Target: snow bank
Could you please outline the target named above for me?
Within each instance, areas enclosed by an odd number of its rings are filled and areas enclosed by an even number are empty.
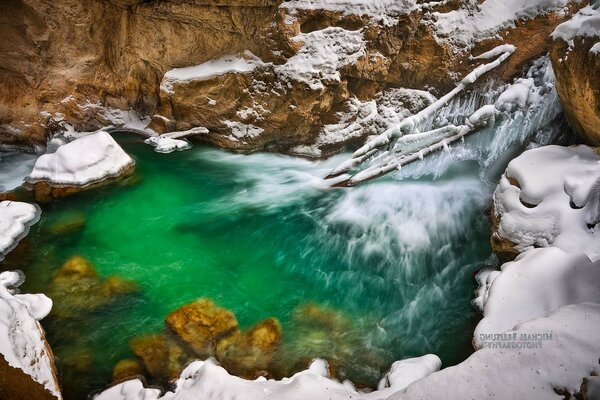
[[[340,76],[339,69],[345,65],[354,64],[365,52],[365,44],[361,30],[350,31],[337,27],[331,27],[324,29],[300,34],[292,39],[303,43],[303,47],[283,65],[274,66],[275,71],[281,80],[293,80],[306,83],[314,90],[320,90],[324,88],[323,82],[340,82]]]
[[[228,73],[248,73],[252,71],[257,67],[264,64],[261,60],[248,51],[242,57],[237,55],[229,55],[221,58],[208,61],[199,65],[173,69],[166,72],[161,83],[161,89],[169,93],[174,93],[173,84],[179,82],[199,81],[209,79],[215,76],[222,75]]]
[[[583,252],[593,261],[600,259],[600,162],[600,157],[592,148],[582,145],[570,147],[547,146],[529,150],[510,162],[494,194],[495,212],[499,221],[496,234],[514,243],[520,252],[530,248],[554,246],[571,253]]]
[[[383,23],[384,25],[391,26],[397,23],[397,16],[409,13],[414,10],[417,4],[417,0],[294,0],[282,3],[280,7],[288,10],[292,15],[298,10],[323,10],[337,12],[346,15],[368,16],[375,21]]]
[[[34,224],[38,221],[41,212],[38,206],[26,203],[13,201],[2,201],[0,204],[0,260],[17,245],[20,240],[27,235],[30,226]]]
[[[102,181],[108,178],[116,177],[134,164],[134,160],[127,155],[110,134],[104,131],[100,131],[81,137],[67,144],[61,146],[53,153],[42,155],[36,162],[33,169],[28,178],[29,182],[45,181],[54,185],[63,185],[84,186]]]
[[[593,263],[584,254],[567,253],[555,247],[540,249],[532,249],[522,254],[513,262],[505,263],[494,278],[488,295],[483,302],[484,306],[484,317],[475,329],[474,340],[476,347],[484,347],[486,334],[496,334],[505,332],[526,321],[548,316],[561,307],[567,305],[588,302],[600,303],[600,261]]]
[[[528,20],[552,12],[559,12],[569,5],[570,0],[485,0],[480,4],[474,5],[469,3],[462,8],[446,13],[434,13],[434,20],[433,27],[436,38],[439,42],[456,46],[456,48],[470,50],[476,42],[483,39],[497,37],[501,31],[515,27],[516,22],[520,20]]]
[[[391,396],[390,400],[442,399],[446,400],[483,399],[492,397],[499,399],[543,399],[554,400],[558,398],[555,388],[574,393],[579,391],[583,378],[600,372],[598,357],[600,353],[600,304],[583,303],[563,307],[548,317],[536,319],[519,325],[513,330],[507,331],[504,340],[491,341],[491,346],[477,351],[461,364],[432,374],[409,386],[406,390]],[[543,339],[534,339],[541,334]]]
[[[49,353],[42,329],[38,321],[46,316],[52,308],[52,301],[43,294],[16,294],[15,289],[22,281],[22,275],[16,272],[7,271],[0,273],[0,352],[10,366],[21,369],[35,381],[41,384],[60,400],[61,396],[53,369],[53,361],[49,358]]]
[[[573,47],[573,40],[577,37],[595,37],[600,38],[600,3],[597,4],[588,6],[582,9],[572,18],[568,21],[557,26],[551,36],[554,40],[561,39]]]
[[[132,380],[119,384],[101,393],[94,400],[125,400],[134,399],[157,400],[194,400],[198,399],[209,400],[234,399],[245,400],[305,400],[309,399],[348,400],[371,400],[382,399],[439,369],[442,363],[436,355],[428,355],[421,357],[397,362],[380,385],[381,389],[371,393],[359,393],[349,381],[341,383],[328,377],[328,367],[324,361],[317,359],[312,362],[308,369],[279,381],[262,378],[252,381],[242,379],[228,374],[226,370],[216,364],[212,359],[193,362],[184,370],[177,381],[175,390],[161,397],[159,391],[143,387],[140,380]]]

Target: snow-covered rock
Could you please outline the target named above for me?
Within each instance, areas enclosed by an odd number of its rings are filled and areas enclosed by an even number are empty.
[[[0,352],[10,367],[17,368],[29,375],[33,381],[40,384],[56,398],[61,398],[54,368],[54,361],[51,352],[45,339],[43,330],[38,321],[46,316],[52,308],[52,301],[43,294],[17,294],[15,288],[19,286],[23,279],[22,274],[12,271],[0,272]],[[36,387],[14,388],[24,393],[29,393],[33,398],[37,398],[34,394]],[[0,370],[0,374],[6,372]],[[3,386],[8,382],[2,382]]]
[[[46,181],[53,185],[63,185],[84,186],[99,182],[112,177],[116,177],[133,166],[134,162],[108,133],[104,131],[98,131],[75,140],[58,148],[54,153],[46,154],[38,158],[28,179],[33,182],[40,181]]]
[[[563,307],[548,317],[539,318],[523,323],[499,336],[490,340],[489,346],[477,351],[463,362],[453,367],[446,368],[410,385],[407,389],[392,396],[388,400],[446,400],[483,399],[492,398],[505,400],[514,399],[557,400],[555,389],[573,394],[579,392],[583,378],[600,372],[598,361],[600,353],[600,304],[582,303]]]
[[[570,147],[547,146],[529,150],[510,162],[494,194],[495,216],[496,226],[493,235],[501,240],[507,240],[514,245],[515,251],[522,252],[530,248],[554,246],[571,253],[583,252],[593,261],[600,259],[600,156],[592,148],[582,145]]]
[[[22,202],[12,201],[2,201],[0,204],[0,260],[17,245],[20,240],[27,235],[30,226],[36,223],[39,219],[41,211],[37,205]]]
[[[587,302],[600,303],[600,261],[592,263],[584,253],[568,253],[556,247],[532,249],[518,256],[515,261],[502,264],[501,272],[493,271],[496,275],[489,288],[489,293],[484,300],[483,305],[484,317],[476,327],[474,335],[474,343],[476,347],[484,347],[487,335],[499,334],[514,328],[523,322],[550,315],[562,306]]]
[[[193,362],[184,370],[177,381],[175,390],[160,396],[160,392],[151,388],[145,388],[140,380],[132,380],[116,385],[97,396],[94,400],[127,400],[131,399],[160,400],[219,400],[227,398],[233,400],[325,400],[378,400],[383,399],[439,369],[442,363],[436,355],[428,355],[421,357],[397,362],[381,384],[379,390],[369,393],[358,392],[349,381],[341,382],[329,378],[327,365],[323,360],[317,359],[312,362],[308,369],[300,372],[289,378],[285,378],[279,381],[260,378],[252,381],[229,375],[226,370],[216,364],[212,359]]]
[[[484,39],[498,37],[502,31],[514,29],[518,21],[527,20],[553,12],[562,13],[572,2],[568,0],[486,0],[476,5],[466,2],[462,8],[445,13],[435,13],[434,31],[437,39],[443,43],[447,43],[462,49],[470,49],[475,43]]]
[[[550,51],[553,66],[557,76],[557,88],[566,116],[573,130],[584,138],[587,143],[594,145],[600,145],[600,86],[596,80],[600,74],[600,3],[596,2],[596,4],[583,8],[572,18],[558,26],[551,35],[552,39]]]

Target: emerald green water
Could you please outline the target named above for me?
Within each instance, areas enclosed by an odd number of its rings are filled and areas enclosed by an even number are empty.
[[[174,154],[155,154],[149,146],[133,143],[130,137],[118,137],[137,163],[136,182],[128,186],[113,186],[44,205],[42,219],[30,234],[33,261],[23,267],[27,276],[25,291],[45,291],[54,272],[71,256],[78,254],[90,259],[102,277],[115,274],[138,282],[142,292],[122,298],[120,302],[69,321],[50,318],[45,326],[57,359],[66,398],[82,398],[109,383],[112,368],[118,360],[131,356],[127,341],[137,335],[163,331],[164,317],[175,308],[204,296],[233,311],[243,328],[269,317],[277,317],[283,324],[283,343],[290,358],[313,358],[323,354],[301,354],[292,314],[295,307],[311,302],[343,312],[352,320],[350,336],[359,339],[338,358],[347,360],[341,375],[374,385],[394,360],[431,353],[439,355],[446,366],[459,362],[471,354],[470,340],[477,317],[470,304],[475,286],[473,276],[490,255],[488,222],[484,212],[489,203],[490,188],[480,181],[479,168],[470,162],[459,163],[434,181],[427,178],[383,181],[352,189],[326,189],[320,180],[340,158],[318,163],[271,154],[237,155],[202,147]],[[48,233],[48,227],[75,212],[85,215],[85,225],[80,231],[62,235]],[[364,362],[352,367],[352,359],[363,359],[367,353],[373,365]]]

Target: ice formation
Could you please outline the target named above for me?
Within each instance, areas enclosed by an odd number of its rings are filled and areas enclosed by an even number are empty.
[[[134,165],[134,160],[126,154],[109,133],[101,130],[79,138],[61,146],[53,153],[45,154],[38,158],[28,178],[29,182],[46,181],[53,185],[63,185],[84,186],[100,182],[108,178],[116,177],[126,170]]]
[[[52,308],[52,301],[43,294],[16,294],[15,289],[22,281],[22,274],[12,271],[0,272],[0,352],[10,366],[21,369],[35,381],[41,384],[51,393],[60,400],[61,396],[56,378],[54,374],[53,363],[42,329],[38,321],[46,316]]]
[[[38,206],[22,202],[12,201],[2,201],[0,204],[0,260],[17,245],[20,240],[27,235],[30,226],[34,224],[38,221],[41,212]]]
[[[568,252],[582,251],[593,261],[600,259],[600,191],[600,156],[591,148],[584,145],[571,147],[547,146],[530,150],[511,161],[494,194],[495,210],[499,222],[496,234],[501,238],[511,241],[520,252],[530,248],[554,246]]]

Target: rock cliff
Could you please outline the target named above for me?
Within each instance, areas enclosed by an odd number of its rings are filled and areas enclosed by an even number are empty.
[[[547,38],[554,28],[584,5],[584,1],[557,0],[521,2],[513,0],[507,4],[498,0],[437,2],[415,1],[394,2],[383,0],[374,2],[338,0],[328,2],[261,0],[52,0],[11,0],[0,3],[0,25],[5,38],[0,45],[0,147],[32,150],[44,146],[48,135],[64,127],[65,121],[78,130],[93,130],[115,122],[107,110],[133,110],[145,123],[154,115],[150,128],[162,132],[206,126],[210,132],[200,137],[218,146],[246,151],[265,149],[286,151],[294,146],[313,144],[325,125],[340,122],[340,115],[358,118],[349,101],[368,100],[389,87],[426,87],[434,91],[448,89],[473,66],[469,57],[507,41],[519,48],[510,61],[495,73],[508,80],[529,61],[547,51]],[[252,68],[224,70],[212,74],[201,68],[201,79],[180,79],[181,69],[230,58],[252,63]]]

